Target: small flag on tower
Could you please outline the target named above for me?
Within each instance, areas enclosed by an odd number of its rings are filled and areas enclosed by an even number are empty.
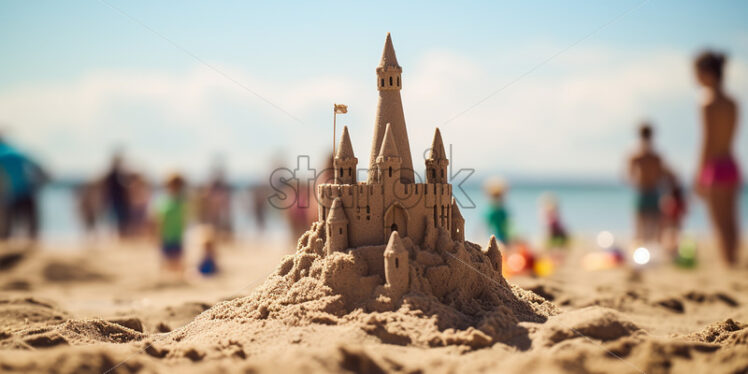
[[[334,110],[336,114],[343,114],[347,113],[347,105],[341,104],[334,104]]]

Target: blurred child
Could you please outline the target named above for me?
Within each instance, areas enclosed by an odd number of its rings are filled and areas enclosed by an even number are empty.
[[[485,190],[490,199],[490,204],[486,214],[486,220],[491,234],[495,235],[497,239],[504,243],[508,243],[509,237],[509,227],[510,220],[509,213],[505,206],[504,197],[507,187],[505,182],[498,178],[491,178],[485,182]]]
[[[183,236],[185,231],[187,220],[187,200],[185,196],[185,182],[181,175],[175,173],[168,177],[165,184],[166,191],[166,195],[163,201],[158,205],[157,218],[158,227],[157,230],[161,244],[161,248],[164,259],[164,269],[180,274],[182,274],[183,268],[182,258],[183,252]]]
[[[217,273],[218,269],[216,259],[215,236],[213,229],[207,227],[204,231],[203,244],[202,242],[203,250],[203,256],[198,266],[198,271],[204,276],[211,276]]]
[[[543,218],[545,222],[547,235],[547,243],[549,248],[565,248],[568,241],[568,236],[566,230],[561,222],[559,211],[558,202],[555,196],[550,193],[546,193],[541,197],[542,211]]]
[[[664,175],[664,168],[661,158],[654,148],[652,139],[653,135],[653,129],[649,124],[645,123],[639,127],[639,146],[629,159],[628,171],[631,182],[637,190],[635,238],[639,243],[658,241],[660,236],[661,215],[659,202],[660,196],[659,185]]]
[[[662,242],[663,246],[667,252],[674,257],[677,253],[679,243],[682,220],[686,213],[687,207],[682,185],[676,176],[672,173],[668,171],[667,183],[663,195],[660,200],[660,208],[662,212]]]

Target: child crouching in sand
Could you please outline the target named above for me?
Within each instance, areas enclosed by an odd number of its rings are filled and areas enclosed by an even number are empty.
[[[163,258],[163,268],[168,271],[174,272],[181,277],[183,274],[183,265],[182,261],[183,251],[183,235],[186,227],[187,219],[187,200],[185,194],[185,182],[181,175],[175,173],[168,177],[165,184],[166,191],[166,195],[162,201],[157,205],[157,233],[160,241]]]

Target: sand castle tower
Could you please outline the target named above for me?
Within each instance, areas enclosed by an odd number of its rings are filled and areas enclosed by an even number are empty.
[[[384,261],[386,285],[390,290],[394,299],[400,298],[407,290],[409,286],[409,270],[408,259],[409,253],[405,248],[397,231],[393,231],[384,252]]]
[[[428,183],[447,183],[447,167],[449,163],[445,151],[440,131],[436,128],[429,156],[426,160],[426,165],[427,179]]]
[[[354,154],[348,127],[344,127],[334,159],[334,181],[317,187],[318,219],[324,224],[326,252],[357,251],[370,261],[376,262],[369,265],[371,269],[378,269],[379,276],[392,286],[403,292],[396,283],[403,279],[407,290],[408,269],[408,248],[420,244],[433,249],[433,238],[440,237],[457,241],[464,241],[464,220],[452,195],[452,187],[448,180],[447,168],[449,164],[440,130],[435,128],[431,150],[425,162],[426,182],[421,184],[415,181],[408,136],[400,97],[402,68],[398,65],[391,38],[388,33],[381,61],[376,70],[379,99],[367,180],[358,182],[356,172],[358,160]]]
[[[391,124],[387,123],[385,131],[384,138],[376,158],[376,168],[377,172],[376,177],[376,182],[380,184],[391,184],[400,180],[401,180],[401,172],[402,158],[398,150],[395,139],[394,140]]]
[[[376,159],[385,135],[387,124],[391,125],[394,139],[402,158],[402,170],[399,176],[404,183],[411,183],[415,181],[412,161],[400,92],[402,87],[402,67],[399,66],[390,34],[388,32],[380,64],[376,69],[379,95],[369,166],[368,182],[373,183],[376,177]]]
[[[334,177],[333,182],[317,185],[318,222],[313,225],[314,231],[299,239],[299,246],[310,245],[316,253],[329,255],[342,251],[344,256],[331,256],[330,260],[356,263],[351,269],[359,270],[361,277],[335,285],[336,291],[345,296],[345,302],[364,301],[373,293],[375,298],[367,301],[374,310],[391,310],[407,295],[424,291],[420,282],[410,283],[411,278],[426,277],[429,281],[428,291],[442,298],[461,284],[445,280],[463,271],[464,267],[454,267],[446,256],[463,256],[483,271],[498,270],[497,279],[501,280],[502,259],[498,241],[493,236],[485,249],[465,240],[465,220],[453,195],[448,172],[449,162],[440,129],[435,128],[430,150],[423,164],[425,181],[415,182],[408,136],[400,97],[402,69],[397,62],[391,37],[388,33],[380,65],[376,69],[379,98],[367,179],[358,182],[356,170],[359,160],[355,157],[348,126],[343,128],[334,159]],[[477,288],[471,286],[462,296],[469,298],[477,297]],[[467,252],[483,254],[479,260]]]
[[[327,251],[328,255],[334,252],[342,251],[348,248],[348,220],[342,206],[342,202],[340,198],[336,198],[333,202],[330,212],[326,220]]]
[[[334,160],[334,184],[356,184],[357,180],[356,171],[358,159],[354,155],[354,154],[347,126],[344,126],[342,135]]]

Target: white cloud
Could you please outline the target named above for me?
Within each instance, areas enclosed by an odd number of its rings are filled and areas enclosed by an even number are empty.
[[[266,77],[248,74],[240,69],[221,66],[222,71],[304,121],[300,124],[204,66],[183,72],[133,71],[98,71],[70,81],[6,88],[0,92],[0,123],[10,124],[14,138],[37,153],[60,174],[92,172],[104,166],[112,144],[124,143],[134,158],[147,162],[151,172],[159,173],[172,168],[184,169],[196,174],[206,168],[214,152],[225,154],[234,173],[257,176],[267,171],[267,163],[281,148],[290,153],[319,154],[330,142],[331,103],[346,102],[352,110],[339,123],[350,125],[357,156],[362,163],[366,162],[377,97],[372,72],[364,67],[360,77],[318,76],[301,82],[278,84]],[[490,65],[450,51],[432,51],[413,62],[401,61],[405,68],[403,98],[415,161],[430,144],[434,126],[441,126],[446,142],[454,145],[456,166],[534,174],[563,173],[614,175],[631,140],[633,126],[642,118],[653,118],[661,131],[663,149],[687,171],[694,157],[698,127],[695,107],[697,92],[691,76],[690,54],[677,51],[629,52],[600,47],[576,48],[562,55],[444,126],[444,122],[517,77],[518,61],[511,61],[513,68]],[[731,61],[728,76],[744,105],[748,92],[748,65],[742,60]]]

